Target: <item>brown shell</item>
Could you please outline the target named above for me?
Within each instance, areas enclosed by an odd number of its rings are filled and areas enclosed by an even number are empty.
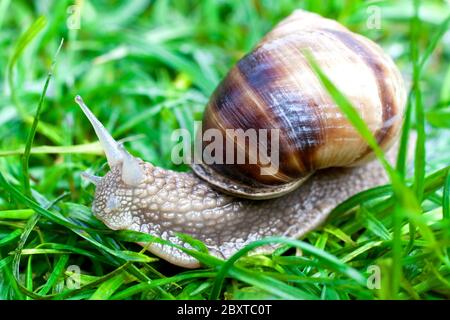
[[[371,150],[359,135],[321,84],[304,55],[305,48],[311,52],[327,76],[350,100],[368,125],[380,145],[385,149],[391,146],[398,135],[402,123],[406,94],[402,78],[396,66],[377,44],[366,38],[351,32],[339,23],[305,11],[297,10],[268,33],[252,52],[243,57],[231,70],[212,95],[206,109],[203,122],[203,131],[213,128],[222,131],[224,138],[226,129],[280,129],[280,162],[278,172],[272,175],[261,175],[261,164],[220,164],[193,166],[195,172],[217,186],[228,190],[231,182],[257,190],[268,188],[267,197],[272,193],[282,193],[297,186],[299,181],[320,168],[350,166],[364,162],[373,157]],[[234,143],[235,154],[243,149]],[[255,192],[247,190],[242,192],[244,196]],[[247,144],[246,153],[247,161],[249,149]]]

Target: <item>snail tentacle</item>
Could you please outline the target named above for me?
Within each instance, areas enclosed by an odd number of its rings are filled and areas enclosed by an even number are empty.
[[[127,184],[133,186],[139,185],[144,178],[144,172],[141,168],[137,159],[130,154],[124,148],[122,144],[114,140],[114,139],[99,120],[94,115],[84,102],[81,96],[77,95],[75,100],[87,117],[93,127],[106,155],[110,169],[122,163],[122,180]],[[84,173],[84,177],[95,184],[98,183],[99,178]]]
[[[100,121],[97,119],[84,102],[81,96],[77,95],[75,98],[76,103],[78,104],[90,122],[93,127],[100,142],[103,148],[108,161],[109,166],[111,168],[119,164],[123,161],[124,154],[119,145],[109,133]]]
[[[93,175],[85,171],[81,173],[81,177],[86,180],[95,185],[96,185],[100,182],[101,178],[101,177]]]

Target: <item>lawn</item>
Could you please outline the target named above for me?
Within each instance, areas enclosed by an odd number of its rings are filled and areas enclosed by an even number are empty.
[[[0,300],[5,299],[450,299],[450,18],[450,1],[386,1],[311,1],[275,0],[256,1],[215,0],[193,1],[144,0],[128,1],[22,1],[0,0]],[[177,142],[171,139],[172,132],[180,127],[192,130],[194,121],[200,120],[209,97],[226,72],[277,23],[298,7],[336,20],[351,29],[375,41],[391,56],[401,71],[409,92],[407,107],[396,166],[385,165],[392,183],[360,193],[335,208],[326,224],[301,239],[269,238],[246,247],[227,263],[210,255],[194,240],[192,253],[204,266],[194,270],[176,267],[143,250],[136,242],[140,235],[132,232],[113,232],[92,215],[91,208],[95,187],[80,177],[83,170],[103,176],[108,170],[103,152],[90,125],[74,101],[76,95],[81,95],[115,139],[124,141],[131,153],[157,166],[178,171],[190,170],[187,165],[175,165],[171,160],[172,149]],[[364,127],[352,113],[352,108],[317,67],[325,87],[365,138]],[[270,255],[247,255],[248,251],[257,246],[275,242],[281,245]]]

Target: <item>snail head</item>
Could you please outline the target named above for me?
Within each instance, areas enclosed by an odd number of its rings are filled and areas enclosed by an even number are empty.
[[[108,222],[108,226],[113,229],[120,229],[128,227],[132,223],[129,208],[138,206],[138,201],[135,200],[134,194],[140,185],[144,185],[152,176],[153,166],[133,156],[119,143],[112,137],[103,125],[94,115],[86,105],[80,96],[76,96],[75,100],[87,117],[93,127],[105,153],[110,169],[110,171],[103,177],[94,176],[85,172],[82,177],[96,185],[96,190],[95,199],[92,207],[94,214],[98,217],[111,216],[106,219],[101,219]]]

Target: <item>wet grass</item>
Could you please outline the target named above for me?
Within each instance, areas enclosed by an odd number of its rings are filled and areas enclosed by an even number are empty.
[[[448,34],[450,7],[445,1],[380,1],[367,3],[362,1],[198,1],[134,1],[112,6],[108,1],[84,2],[80,29],[69,29],[71,1],[30,2],[1,0],[0,5],[0,227],[0,299],[357,299],[448,299],[450,295],[450,151],[450,42]],[[395,59],[410,89],[407,112],[396,167],[385,164],[392,183],[360,193],[336,207],[325,225],[300,240],[275,238],[260,240],[245,248],[226,262],[210,256],[201,244],[191,240],[195,250],[187,250],[205,265],[199,270],[187,270],[170,265],[146,252],[133,242],[159,240],[147,235],[127,231],[113,232],[92,216],[90,209],[94,189],[79,177],[82,170],[105,174],[105,160],[91,128],[73,101],[75,94],[82,95],[115,138],[124,139],[131,152],[159,166],[177,170],[189,170],[184,166],[175,166],[169,159],[174,142],[170,138],[173,130],[182,127],[191,130],[194,120],[200,120],[207,99],[227,70],[241,57],[277,22],[299,7],[333,18],[376,41]],[[370,144],[376,147],[352,107],[319,69],[315,70],[326,88]],[[382,29],[369,29],[366,24],[371,4],[381,8]],[[268,243],[282,243],[272,255],[246,255],[251,249]],[[407,150],[413,150],[414,161],[407,161]],[[381,274],[379,286],[372,276]],[[383,151],[377,150],[377,156],[383,160]],[[55,57],[63,37],[64,41],[59,54]],[[413,132],[417,140],[409,139]]]

